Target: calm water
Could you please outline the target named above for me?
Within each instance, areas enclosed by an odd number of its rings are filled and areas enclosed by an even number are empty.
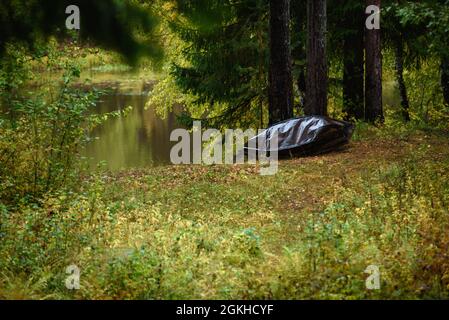
[[[176,116],[182,109],[174,108],[174,112],[168,114],[165,119],[161,119],[152,108],[145,109],[145,105],[151,92],[151,85],[148,81],[140,79],[132,74],[102,74],[92,77],[100,80],[100,87],[114,89],[113,93],[103,96],[97,106],[97,112],[101,113],[122,110],[129,106],[134,108],[126,117],[111,118],[95,130],[93,134],[97,139],[89,144],[85,153],[90,160],[90,164],[94,166],[101,162],[106,162],[107,169],[116,170],[128,168],[138,168],[169,164],[170,160],[169,156],[171,148],[177,142],[170,142],[170,135],[172,130],[181,127],[176,121]],[[384,87],[384,104],[391,106],[399,104],[399,96],[393,82],[385,82]]]
[[[103,124],[94,130],[93,135],[96,139],[88,145],[85,154],[90,160],[90,164],[94,166],[101,162],[106,162],[106,167],[111,170],[118,170],[126,168],[137,168],[170,164],[170,151],[175,142],[170,142],[170,135],[173,129],[181,127],[176,121],[176,114],[180,112],[180,108],[174,108],[174,112],[168,114],[165,119],[160,118],[151,107],[145,110],[145,105],[148,99],[148,89],[144,87],[146,83],[138,80],[133,82],[127,82],[125,88],[118,83],[102,84],[102,87],[114,87],[115,92],[102,97],[97,106],[97,113],[105,113],[124,109],[129,106],[133,107],[132,111],[128,113],[126,117],[111,117]]]

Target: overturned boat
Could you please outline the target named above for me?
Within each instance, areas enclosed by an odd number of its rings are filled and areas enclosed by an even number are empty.
[[[325,116],[306,116],[283,121],[268,128],[249,140],[245,145],[244,150],[246,156],[252,152],[264,152],[269,153],[274,152],[278,152],[279,157],[316,155],[338,149],[350,142],[354,128],[354,125],[348,122],[335,120]],[[275,140],[277,136],[277,144]]]

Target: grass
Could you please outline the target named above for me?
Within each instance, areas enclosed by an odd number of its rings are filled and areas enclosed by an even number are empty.
[[[37,207],[24,206],[12,212],[0,206],[2,216],[0,254],[0,298],[71,299],[384,299],[449,298],[449,135],[404,130],[401,135],[391,135],[383,129],[363,128],[345,151],[326,155],[282,161],[277,176],[260,176],[255,166],[171,166],[111,173],[102,173],[86,178],[78,193],[51,197]],[[81,270],[81,290],[72,291],[65,289],[65,267],[75,263]],[[367,275],[364,271],[370,265],[379,265],[381,276],[381,290],[367,290],[365,286]]]

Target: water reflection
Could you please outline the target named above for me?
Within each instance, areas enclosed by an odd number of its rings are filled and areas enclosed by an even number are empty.
[[[108,170],[118,170],[128,168],[138,168],[170,164],[170,151],[175,142],[170,142],[170,134],[175,129],[181,127],[176,121],[176,116],[182,108],[174,108],[174,112],[168,114],[167,119],[161,119],[152,108],[145,110],[145,104],[148,98],[148,93],[151,92],[154,81],[144,81],[134,75],[130,75],[126,74],[108,74],[101,77],[97,75],[92,78],[100,80],[95,83],[95,87],[115,90],[113,93],[103,96],[97,107],[97,112],[103,113],[122,110],[129,106],[134,108],[126,117],[116,118],[111,118],[93,132],[93,137],[99,138],[87,145],[86,155],[90,160],[90,165],[95,166],[102,161],[106,161]],[[384,85],[384,105],[393,108],[399,108],[399,94],[394,81],[386,81]]]
[[[107,167],[111,170],[117,170],[127,168],[145,167],[166,164],[170,164],[170,150],[174,143],[170,142],[170,133],[181,125],[177,124],[175,114],[180,111],[179,108],[172,113],[169,113],[166,119],[162,119],[156,115],[153,108],[145,109],[145,104],[148,98],[145,94],[126,94],[117,92],[116,93],[103,96],[97,107],[98,113],[104,113],[118,110],[122,110],[129,106],[133,106],[133,110],[125,117],[115,118],[111,118],[93,132],[93,137],[97,137],[98,139],[90,143],[86,150],[86,156],[90,158],[90,164],[95,165],[102,161],[107,161]]]

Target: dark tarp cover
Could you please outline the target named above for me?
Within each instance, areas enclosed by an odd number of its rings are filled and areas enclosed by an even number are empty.
[[[310,155],[327,152],[338,148],[349,143],[354,129],[354,125],[348,122],[340,121],[323,116],[306,116],[287,120],[276,124],[270,127],[248,141],[245,147],[245,155],[251,150],[270,152],[279,151],[279,156]],[[273,138],[276,131],[278,134],[278,148],[273,150],[270,146]],[[260,146],[257,146],[257,139],[260,139]]]

